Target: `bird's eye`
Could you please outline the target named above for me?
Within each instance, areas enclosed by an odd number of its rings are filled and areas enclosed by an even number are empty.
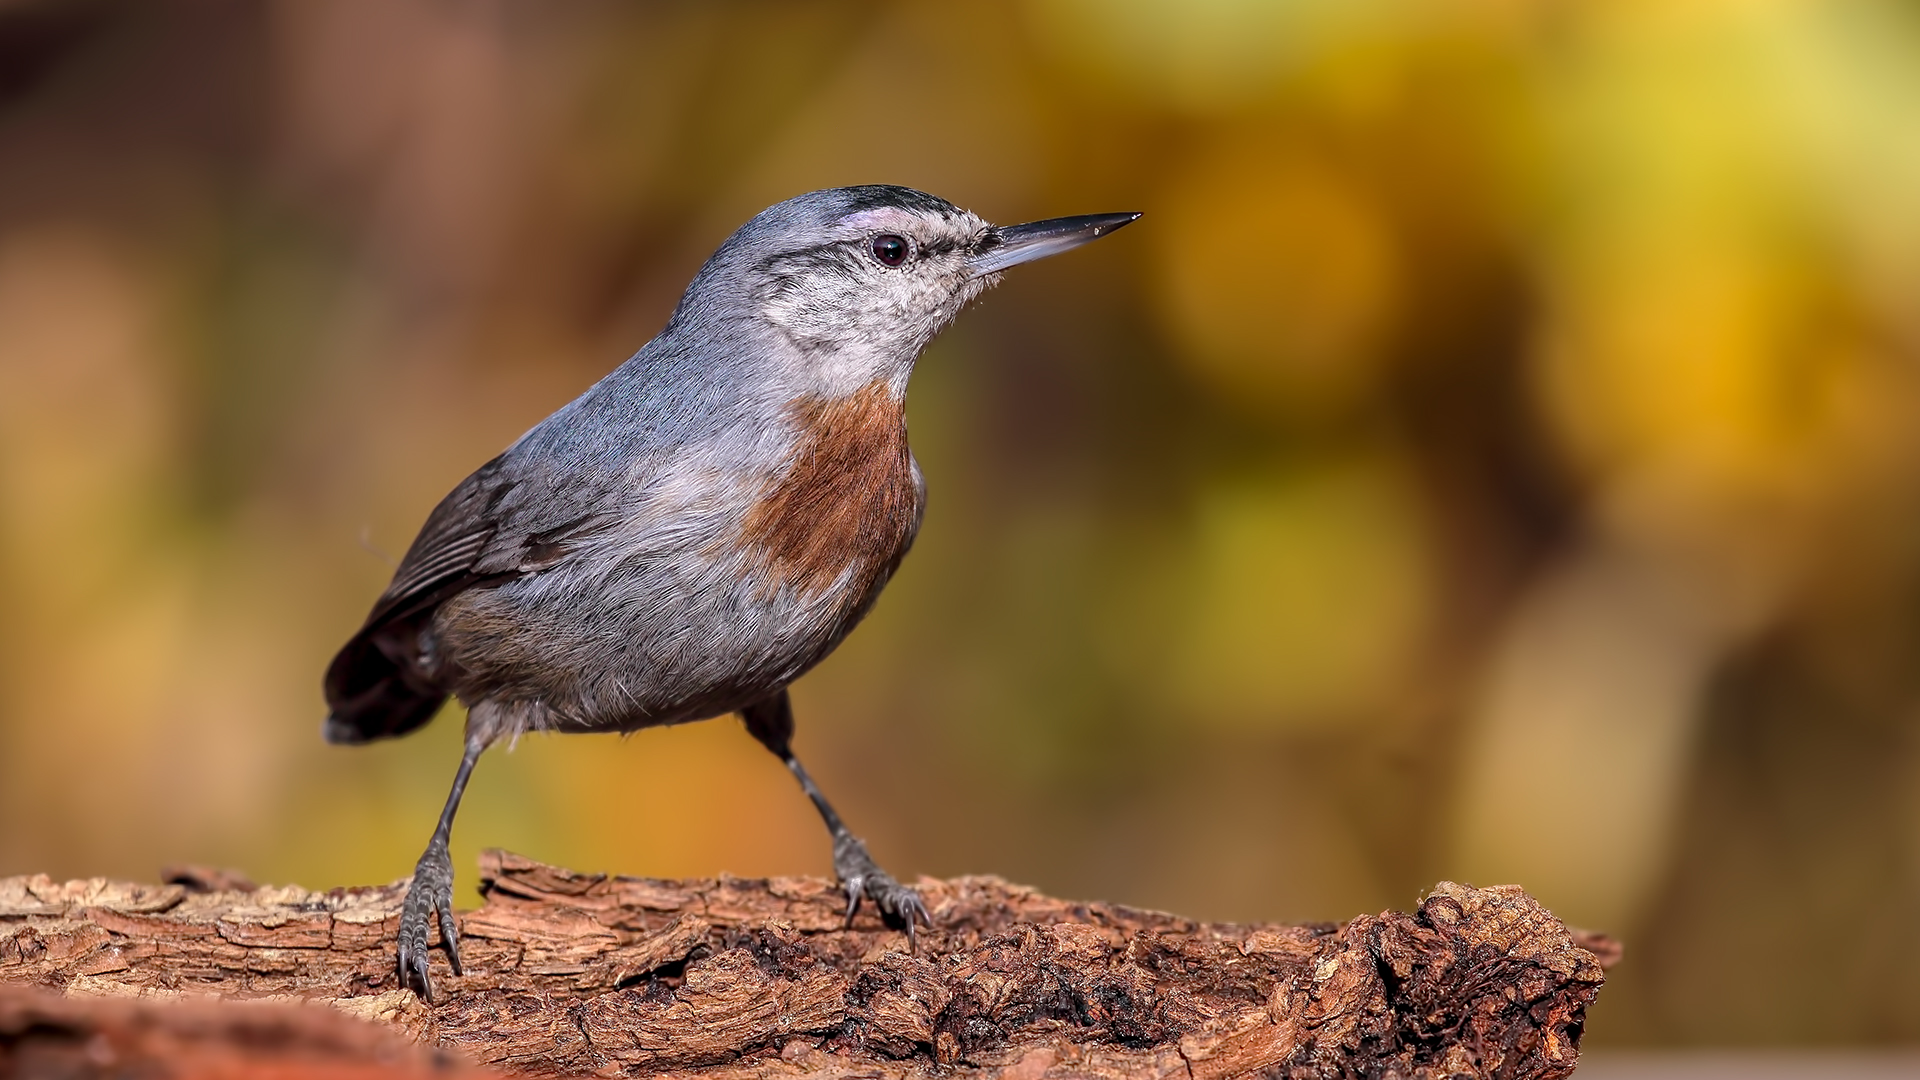
[[[891,267],[898,266],[906,261],[909,251],[909,246],[905,239],[897,235],[885,234],[872,238],[871,249],[875,258],[884,265]]]

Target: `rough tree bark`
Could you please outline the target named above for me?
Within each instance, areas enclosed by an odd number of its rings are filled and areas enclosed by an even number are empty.
[[[1567,1076],[1576,1063],[1584,1016],[1617,949],[1606,938],[1572,933],[1516,886],[1477,889],[1441,882],[1414,912],[1361,916],[1341,926],[1217,925],[1111,905],[1064,902],[988,877],[918,883],[938,926],[910,956],[903,935],[864,915],[848,929],[833,884],[816,878],[663,881],[578,874],[497,851],[482,855],[484,906],[460,916],[465,977],[453,977],[436,951],[432,1006],[396,988],[391,956],[404,885],[311,892],[182,873],[172,885],[0,878],[0,1075],[244,1075],[246,1062],[274,1058],[282,1076],[454,1074],[462,1060],[529,1075],[890,1078],[937,1073],[1025,1080],[1071,1077],[1482,1077],[1509,1080]],[[337,1015],[343,1013],[402,1034],[417,1047]],[[159,1071],[115,1072],[137,1061]]]

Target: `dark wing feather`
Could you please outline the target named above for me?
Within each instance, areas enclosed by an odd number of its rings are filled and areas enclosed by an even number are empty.
[[[370,618],[378,618],[387,612],[407,605],[409,601],[433,590],[450,579],[464,575],[472,568],[496,531],[491,525],[483,525],[469,532],[436,539],[437,543],[404,562],[383,594]]]
[[[430,721],[449,693],[420,662],[421,635],[440,603],[461,591],[506,580],[520,572],[514,553],[531,538],[511,520],[514,483],[504,454],[478,469],[436,506],[363,626],[332,660],[323,685],[331,712],[324,729],[327,740],[338,743],[357,743],[404,734]]]
[[[324,731],[329,742],[355,743],[404,734],[430,721],[450,692],[430,665],[421,663],[422,638],[440,605],[464,590],[489,587],[552,567],[597,530],[633,512],[635,494],[676,453],[684,431],[711,431],[691,426],[704,413],[679,412],[655,399],[648,388],[629,384],[653,369],[629,362],[462,481],[432,512],[363,626],[333,659],[323,683],[331,712]]]

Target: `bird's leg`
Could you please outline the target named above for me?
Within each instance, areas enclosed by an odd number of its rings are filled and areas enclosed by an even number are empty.
[[[452,824],[471,772],[488,743],[469,735],[449,796],[429,844],[417,865],[404,902],[398,938],[397,968],[400,984],[430,1002],[432,998],[428,969],[428,928],[431,917],[437,913],[441,939],[454,975],[462,974],[452,900],[453,872],[448,847]]]
[[[789,752],[783,759],[820,813],[832,836],[834,867],[848,899],[846,915],[850,926],[863,898],[871,899],[889,925],[904,926],[911,950],[917,950],[916,923],[932,928],[932,920],[917,892],[911,888],[900,884],[874,862],[863,843],[848,830],[796,757]]]
[[[916,890],[899,883],[875,863],[862,841],[852,834],[789,747],[794,723],[788,693],[784,690],[741,711],[748,730],[786,764],[824,820],[833,841],[833,858],[836,874],[847,896],[846,916],[849,926],[863,899],[871,900],[888,925],[906,929],[910,949],[917,949],[916,924],[932,928],[933,922]]]

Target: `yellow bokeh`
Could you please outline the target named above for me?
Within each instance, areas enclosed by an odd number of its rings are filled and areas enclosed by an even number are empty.
[[[1382,360],[1382,344],[1396,313],[1400,268],[1389,225],[1351,178],[1302,152],[1259,144],[1264,131],[1245,132],[1176,177],[1163,195],[1166,226],[1155,235],[1164,282],[1161,301],[1181,361],[1225,400],[1257,407],[1311,413],[1336,410],[1365,396]]]

